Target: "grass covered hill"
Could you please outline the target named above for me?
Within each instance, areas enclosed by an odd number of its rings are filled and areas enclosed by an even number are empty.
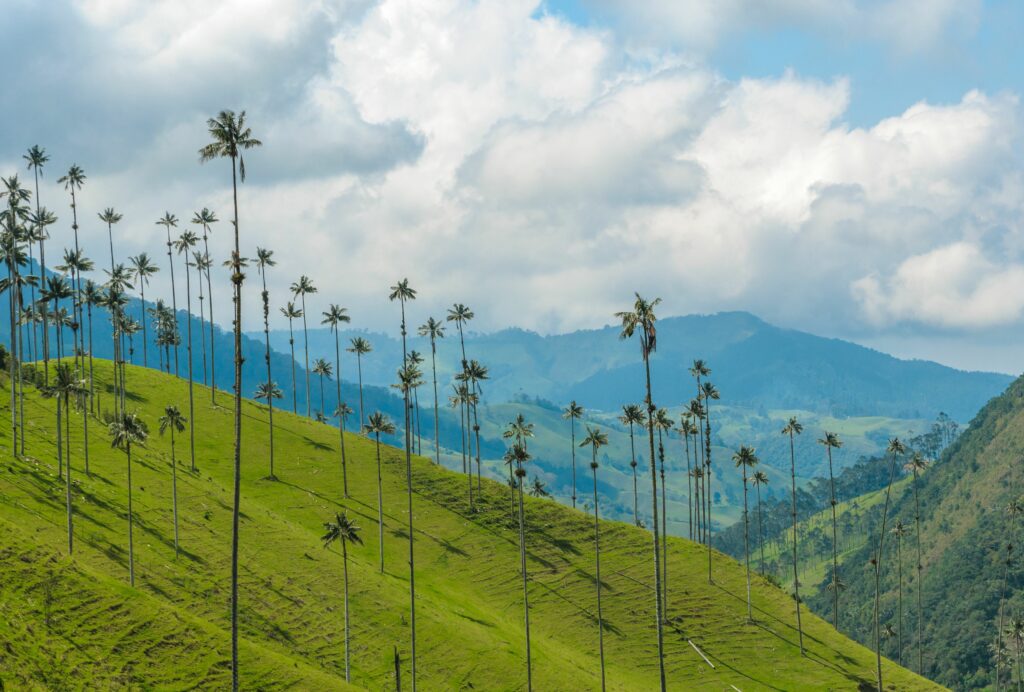
[[[157,420],[168,403],[187,411],[187,384],[157,371],[128,367],[129,404],[149,426],[149,441],[132,455],[136,587],[127,586],[126,455],[113,447],[100,420],[89,418],[89,471],[86,476],[82,412],[70,414],[75,551],[68,557],[64,486],[58,475],[55,447],[55,403],[26,388],[26,457],[13,458],[10,425],[0,425],[0,680],[8,689],[222,689],[229,684],[229,569],[231,505],[231,412],[197,391],[196,472],[189,470],[188,431],[176,438],[181,553],[176,559],[173,545],[170,438],[157,433]],[[287,414],[277,415],[276,481],[268,479],[266,410],[248,401],[244,406],[241,547],[241,672],[243,689],[344,689],[342,557],[336,547],[322,548],[323,523],[343,509],[360,525],[364,545],[349,547],[353,683],[358,688],[395,689],[394,651],[398,650],[403,685],[408,682],[409,608],[404,459],[397,448],[383,447],[384,567],[378,570],[375,444],[355,433],[346,437],[350,498],[343,500],[337,429]],[[486,479],[474,512],[469,510],[465,477],[416,457],[413,463],[419,680],[424,689],[525,689],[523,610],[516,526],[510,518],[509,488]],[[707,585],[704,549],[680,538],[669,542],[666,665],[673,689],[858,689],[874,680],[874,655],[809,614],[804,619],[808,656],[798,655],[792,598],[758,578],[754,583],[755,622],[746,623],[743,570],[730,557],[714,554],[715,586]],[[534,683],[537,690],[599,689],[592,519],[549,500],[526,498]],[[649,535],[621,522],[602,524],[602,567],[608,688],[652,690],[657,683]],[[898,690],[933,689],[932,684],[886,661],[886,685]],[[111,403],[109,363],[96,362],[97,386]],[[2,379],[0,420],[10,422],[7,382]]]

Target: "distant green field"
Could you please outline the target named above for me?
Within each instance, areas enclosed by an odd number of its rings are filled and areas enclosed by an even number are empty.
[[[127,587],[126,461],[96,419],[90,420],[89,476],[85,476],[81,413],[71,415],[76,548],[73,560],[66,555],[64,489],[56,474],[54,402],[27,392],[28,459],[12,458],[6,379],[0,396],[0,531],[0,678],[8,689],[225,689],[230,678],[228,582],[231,508],[231,398],[222,391],[214,407],[207,389],[196,387],[196,474],[188,470],[188,433],[177,438],[182,554],[175,560],[172,540],[170,441],[155,432],[164,405],[174,403],[188,416],[186,383],[157,372],[129,367],[130,404],[150,426],[150,442],[133,457],[137,589]],[[393,646],[401,653],[403,685],[409,677],[409,602],[403,454],[391,447],[384,448],[385,573],[377,571],[375,445],[358,434],[346,436],[351,499],[342,500],[337,429],[278,412],[276,481],[268,480],[266,409],[247,401],[244,410],[241,552],[241,671],[244,689],[343,690],[341,553],[321,548],[322,523],[344,508],[360,524],[366,545],[353,548],[350,557],[354,684],[364,689],[394,689]],[[465,478],[417,457],[414,462],[419,683],[423,689],[525,689],[523,610],[515,525],[510,519],[508,487],[485,480],[474,512],[469,510]],[[856,689],[874,681],[874,655],[810,614],[804,616],[809,656],[798,655],[792,599],[782,591],[754,578],[755,623],[745,622],[744,572],[731,558],[714,553],[715,585],[706,582],[706,550],[681,538],[669,543],[667,654],[670,689]],[[593,520],[551,500],[526,499],[535,690],[599,689],[593,567]],[[649,690],[657,686],[649,534],[624,523],[602,522],[602,558],[608,682],[611,689]],[[934,689],[934,685],[886,661],[886,686],[896,690]],[[104,408],[111,404],[109,363],[98,361],[95,370]],[[714,667],[700,659],[690,640],[707,655]],[[615,491],[602,485],[602,504]]]

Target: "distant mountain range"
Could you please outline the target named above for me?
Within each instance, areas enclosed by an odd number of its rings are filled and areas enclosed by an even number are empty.
[[[684,404],[695,392],[688,369],[694,358],[703,358],[712,367],[712,379],[722,393],[724,403],[757,409],[799,409],[832,416],[881,416],[912,419],[932,419],[941,411],[962,422],[970,419],[988,399],[1000,393],[1013,379],[1005,374],[961,371],[928,361],[903,360],[849,342],[776,327],[744,311],[667,318],[658,322],[658,350],[652,359],[655,402],[669,407]],[[519,329],[506,329],[491,334],[466,334],[466,354],[490,367],[491,380],[485,383],[485,398],[496,403],[534,396],[562,405],[571,398],[590,408],[612,411],[623,403],[642,399],[642,369],[637,342],[619,340],[617,326],[546,336]],[[388,335],[349,329],[342,334],[344,344],[353,336],[363,336],[372,343],[375,351],[363,359],[364,382],[383,386],[393,382],[395,369],[401,358],[401,341]],[[438,344],[438,367],[441,383],[448,384],[462,357],[458,337],[450,322],[447,337]],[[310,357],[333,358],[334,339],[328,330],[318,328],[309,332]],[[288,331],[273,330],[270,343],[277,351],[288,352]],[[426,356],[429,374],[429,342],[413,335],[410,344]],[[347,379],[355,379],[354,357],[349,356],[345,366]],[[302,330],[295,337],[298,358],[302,359]]]

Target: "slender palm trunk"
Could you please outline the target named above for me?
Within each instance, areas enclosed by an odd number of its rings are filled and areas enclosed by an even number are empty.
[[[193,367],[192,334],[191,294],[190,285],[190,271],[186,252],[185,268],[186,272],[187,325],[186,331],[187,345],[189,396],[189,423],[190,445],[190,463],[192,472],[196,471],[195,456],[195,420],[193,385]]]
[[[525,474],[520,462],[517,462],[517,473],[519,520],[520,566],[523,584],[524,611],[526,644],[527,690],[532,692],[532,665],[528,590],[528,578],[526,558],[523,489]]]
[[[405,418],[405,448],[408,509],[409,553],[410,585],[410,616],[411,638],[411,672],[412,690],[415,692],[417,684],[416,663],[416,615],[414,551],[413,510],[411,464],[412,441],[409,388],[403,386]],[[403,351],[403,368],[408,365],[406,320],[405,311],[405,300],[403,296],[400,300],[401,314],[401,331]]]
[[[326,418],[325,408],[325,404],[323,382],[323,375],[322,373],[318,375],[319,381],[319,386],[321,402],[321,407],[320,411]]]
[[[658,450],[660,470],[659,472],[661,489],[662,513],[662,533],[663,541],[661,555],[663,567],[662,572],[663,602],[663,615],[667,622],[668,614],[668,574],[667,557],[668,551],[667,512],[667,503],[664,462],[665,458],[662,436],[662,431],[659,427],[658,434]]]
[[[350,668],[350,622],[349,599],[349,583],[347,559],[347,542],[343,537],[342,541],[344,584],[344,615],[345,619],[344,628],[345,650],[345,678],[347,683],[351,683]]]
[[[139,280],[141,300],[140,319],[142,325],[143,337],[143,347],[144,367],[148,367],[148,342],[146,324],[146,304],[144,292],[145,284],[145,279],[140,276]]]
[[[886,499],[884,504],[878,548],[875,558],[875,574],[874,578],[875,586],[874,611],[875,639],[876,669],[878,690],[882,690],[883,686],[880,647],[880,584],[881,564],[883,556],[884,541],[888,508],[890,503],[891,487],[895,476],[896,462],[896,454],[893,452],[890,470],[890,474],[886,492]]]
[[[172,296],[172,308],[174,316],[174,324],[177,326],[178,315],[176,305],[176,295],[174,273],[174,268],[172,248],[172,243],[170,235],[170,226],[166,226],[167,234],[167,240],[168,256],[171,280]],[[178,344],[174,343],[174,366],[175,376],[179,378],[179,355]],[[237,229],[236,231],[236,239],[237,237]]]
[[[898,625],[897,629],[898,639],[898,649],[897,656],[899,665],[902,666],[903,638],[903,616],[902,593],[902,536],[898,534],[897,539],[898,582]]]
[[[93,332],[92,309],[92,303],[87,303],[88,336],[89,348],[89,387],[90,411],[95,414],[94,399],[94,374],[93,351]],[[88,463],[86,469],[88,475]]]
[[[756,487],[758,523],[758,538],[760,557],[760,572],[763,576],[765,572],[764,561],[764,539],[762,517],[762,507],[760,491],[760,483],[758,483]]]
[[[749,521],[748,514],[747,469],[746,464],[742,465],[743,481],[743,489],[744,507],[743,512],[744,534],[745,560],[747,603],[747,609],[748,621],[753,621],[752,613],[751,594],[750,562],[749,553]]]
[[[379,552],[380,572],[384,573],[384,540],[383,517],[382,482],[381,460],[380,447],[380,435],[378,431],[376,435],[377,484],[378,513],[379,543]]]
[[[293,324],[293,319],[289,316],[289,331],[290,337],[289,341],[291,352],[291,363],[293,390],[293,412],[297,415],[297,393],[296,370]]]
[[[210,327],[210,372],[211,394],[211,402],[215,404],[216,387],[215,368],[215,334],[211,270],[208,266],[206,270],[206,276],[209,299]],[[208,225],[204,222],[203,227],[204,231],[203,235],[204,249],[205,256],[209,258],[208,241]]]
[[[914,467],[913,474],[913,483],[915,508],[916,545],[917,553],[916,576],[917,606],[918,667],[918,674],[924,676],[923,665],[923,654],[924,650],[923,627],[922,586],[921,582],[923,566],[922,562],[920,520],[920,506],[918,494],[918,471]],[[1000,637],[1002,636],[1001,623],[1000,624]],[[1004,579],[1004,594],[1005,592],[1005,577]]]
[[[72,506],[72,486],[70,456],[70,438],[69,435],[67,439],[68,455],[67,472],[65,477],[68,543],[68,554],[73,555],[73,529]],[[61,423],[62,413],[61,396],[57,396],[58,455],[60,452]]]
[[[48,317],[45,305],[42,314],[42,330],[44,373],[44,383],[48,386],[49,340]],[[40,230],[39,237],[40,258],[39,277],[39,287],[45,286],[46,276],[45,245],[46,230],[44,225]],[[41,214],[41,206],[39,194],[39,178],[38,167],[34,167],[36,213],[38,219]],[[33,306],[35,303],[35,297],[33,291]]]
[[[837,524],[836,507],[837,503],[835,494],[834,475],[832,462],[831,447],[826,446],[828,456],[830,487],[830,498],[832,518],[833,547],[833,583],[835,588],[833,588],[833,622],[835,630],[839,630],[839,597],[838,576],[838,557]]]
[[[706,399],[707,408],[705,412],[705,454],[706,474],[707,478],[705,491],[707,506],[706,522],[707,542],[708,572],[708,577],[709,583],[713,583],[712,574],[712,549],[711,544],[713,495],[711,490],[713,473],[712,468],[711,439],[710,404],[710,399]]]
[[[688,491],[687,495],[688,515],[688,535],[691,541],[694,539],[694,525],[693,504],[692,500],[693,496],[693,479],[691,473],[692,467],[690,462],[689,439],[689,434],[683,429],[681,433],[681,438],[684,444],[687,467],[687,479]]]
[[[359,426],[360,430],[364,424],[364,416],[363,379],[361,365],[361,353],[356,352],[357,360],[357,367],[359,387]],[[434,379],[435,385],[435,420],[436,418],[436,407],[437,403],[436,390],[436,367]]]
[[[339,440],[342,466],[343,486],[343,493],[345,498],[348,498],[347,469],[347,465],[344,434],[344,416],[339,409]],[[337,326],[334,326],[336,349],[336,362],[335,367],[336,375],[337,397],[337,404],[340,410],[342,406],[342,394],[341,375],[340,352],[339,338]],[[322,382],[321,384],[321,397],[323,401]]]
[[[234,315],[234,460],[231,565],[231,638],[232,660],[232,690],[237,692],[239,686],[238,665],[238,560],[241,466],[242,370],[242,296],[241,292],[243,277],[240,265],[240,250],[236,168],[236,159],[232,157],[233,206],[234,216],[234,248],[232,281],[233,285]],[[173,272],[172,274],[172,298],[173,296]]]
[[[205,311],[203,289],[203,272],[199,268],[198,287],[198,296],[200,311],[200,328],[201,332],[200,336],[203,374],[203,385],[208,386],[209,382],[208,375],[207,356]]]
[[[126,443],[127,463],[128,516],[129,556],[129,570],[130,586],[134,587],[134,554],[133,531],[132,487],[131,472],[132,465],[131,462],[131,447],[130,442]]]
[[[602,588],[600,566],[600,529],[597,484],[597,476],[596,447],[594,447],[592,468],[593,476],[594,500],[595,552],[595,569],[597,596],[597,605],[599,640],[599,647],[601,674],[601,688],[603,692],[606,686],[605,679],[605,662],[603,640],[603,622],[601,592]]]
[[[306,313],[305,294],[304,291],[301,296],[302,300],[302,312],[304,339],[304,349],[305,357],[304,361],[305,375],[305,381],[306,387],[305,392],[307,408],[307,417],[311,416],[311,403],[310,376],[308,352],[308,330]]]
[[[795,475],[795,450],[793,433],[790,431],[791,463],[791,484],[793,536],[792,542],[793,552],[794,596],[801,654],[804,655],[804,650],[799,590],[798,559],[797,501]]]
[[[171,452],[172,474],[172,500],[173,510],[174,532],[175,558],[179,557],[179,532],[177,498],[177,486],[176,481],[177,477],[176,468],[175,439],[173,423],[171,424]],[[193,425],[193,420],[188,422]]]
[[[577,489],[576,470],[575,447],[575,417],[570,415],[571,431],[571,455],[572,477],[572,491],[571,495],[572,503],[572,507],[576,509]]]
[[[432,363],[434,404],[434,421],[435,435],[434,439],[435,453],[435,461],[439,466],[440,462],[439,456],[440,452],[439,435],[439,408],[437,379],[436,362],[436,343],[435,338],[431,335]],[[361,368],[360,371],[360,416],[362,416],[362,385]]]
[[[261,295],[263,304],[265,347],[266,380],[268,385],[267,397],[269,424],[269,461],[270,469],[269,478],[274,480],[274,435],[273,412],[273,393],[269,336],[269,294],[266,285],[266,275],[265,270],[261,270],[262,284],[262,291]],[[211,332],[213,327],[211,321]]]
[[[652,519],[655,583],[655,613],[659,662],[660,689],[665,692],[666,688],[666,677],[664,661],[664,642],[662,624],[662,598],[660,555],[661,551],[658,521],[657,474],[655,462],[654,431],[654,415],[656,408],[653,403],[648,345],[646,340],[647,336],[643,335],[642,351],[645,369],[646,385],[646,397],[648,420],[649,455],[652,486]]]
[[[478,408],[479,404],[473,404],[473,430],[475,438],[477,474],[477,484],[478,496],[482,495],[481,465],[480,432],[480,428],[478,420]],[[478,398],[481,393],[479,387],[477,387]]]

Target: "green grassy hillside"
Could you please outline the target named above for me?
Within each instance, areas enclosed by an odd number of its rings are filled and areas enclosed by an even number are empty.
[[[85,476],[81,413],[71,415],[76,547],[73,559],[67,557],[63,486],[56,476],[54,402],[27,392],[27,459],[13,459],[9,425],[0,426],[0,531],[0,677],[12,689],[225,688],[229,679],[230,397],[222,393],[215,408],[204,393],[196,396],[196,474],[188,470],[188,433],[177,438],[182,555],[175,559],[172,537],[170,443],[155,432],[163,406],[174,402],[187,414],[187,384],[154,371],[129,367],[130,404],[150,426],[150,441],[134,455],[136,588],[127,587],[126,461],[96,419],[90,420],[89,476]],[[343,501],[336,429],[286,414],[278,415],[276,481],[268,480],[266,411],[249,401],[245,404],[240,569],[241,670],[244,689],[343,689],[341,554],[321,548],[322,523],[343,507],[356,518],[366,544],[350,552],[354,684],[362,688],[394,689],[393,646],[402,655],[403,683],[408,682],[409,604],[403,457],[394,447],[384,449],[385,573],[378,572],[374,445],[362,436],[348,435],[350,499]],[[414,460],[419,676],[424,689],[523,689],[525,685],[523,618],[516,532],[510,517],[508,488],[486,480],[475,512],[468,509],[465,478],[418,458]],[[708,586],[704,550],[680,538],[669,541],[669,625],[666,630],[667,670],[674,689],[855,689],[873,681],[873,655],[814,616],[806,615],[808,657],[798,655],[792,599],[760,579],[754,582],[755,623],[745,623],[743,571],[731,558],[715,553],[716,584]],[[578,690],[599,688],[591,520],[550,500],[526,499],[535,686],[539,690]],[[606,522],[601,529],[608,682],[611,689],[653,689],[657,679],[648,534],[627,524]],[[886,681],[893,689],[932,689],[932,684],[887,662]],[[97,382],[108,404],[109,364],[97,362]],[[0,420],[10,421],[5,388]],[[705,663],[688,642],[703,650],[715,667]]]

